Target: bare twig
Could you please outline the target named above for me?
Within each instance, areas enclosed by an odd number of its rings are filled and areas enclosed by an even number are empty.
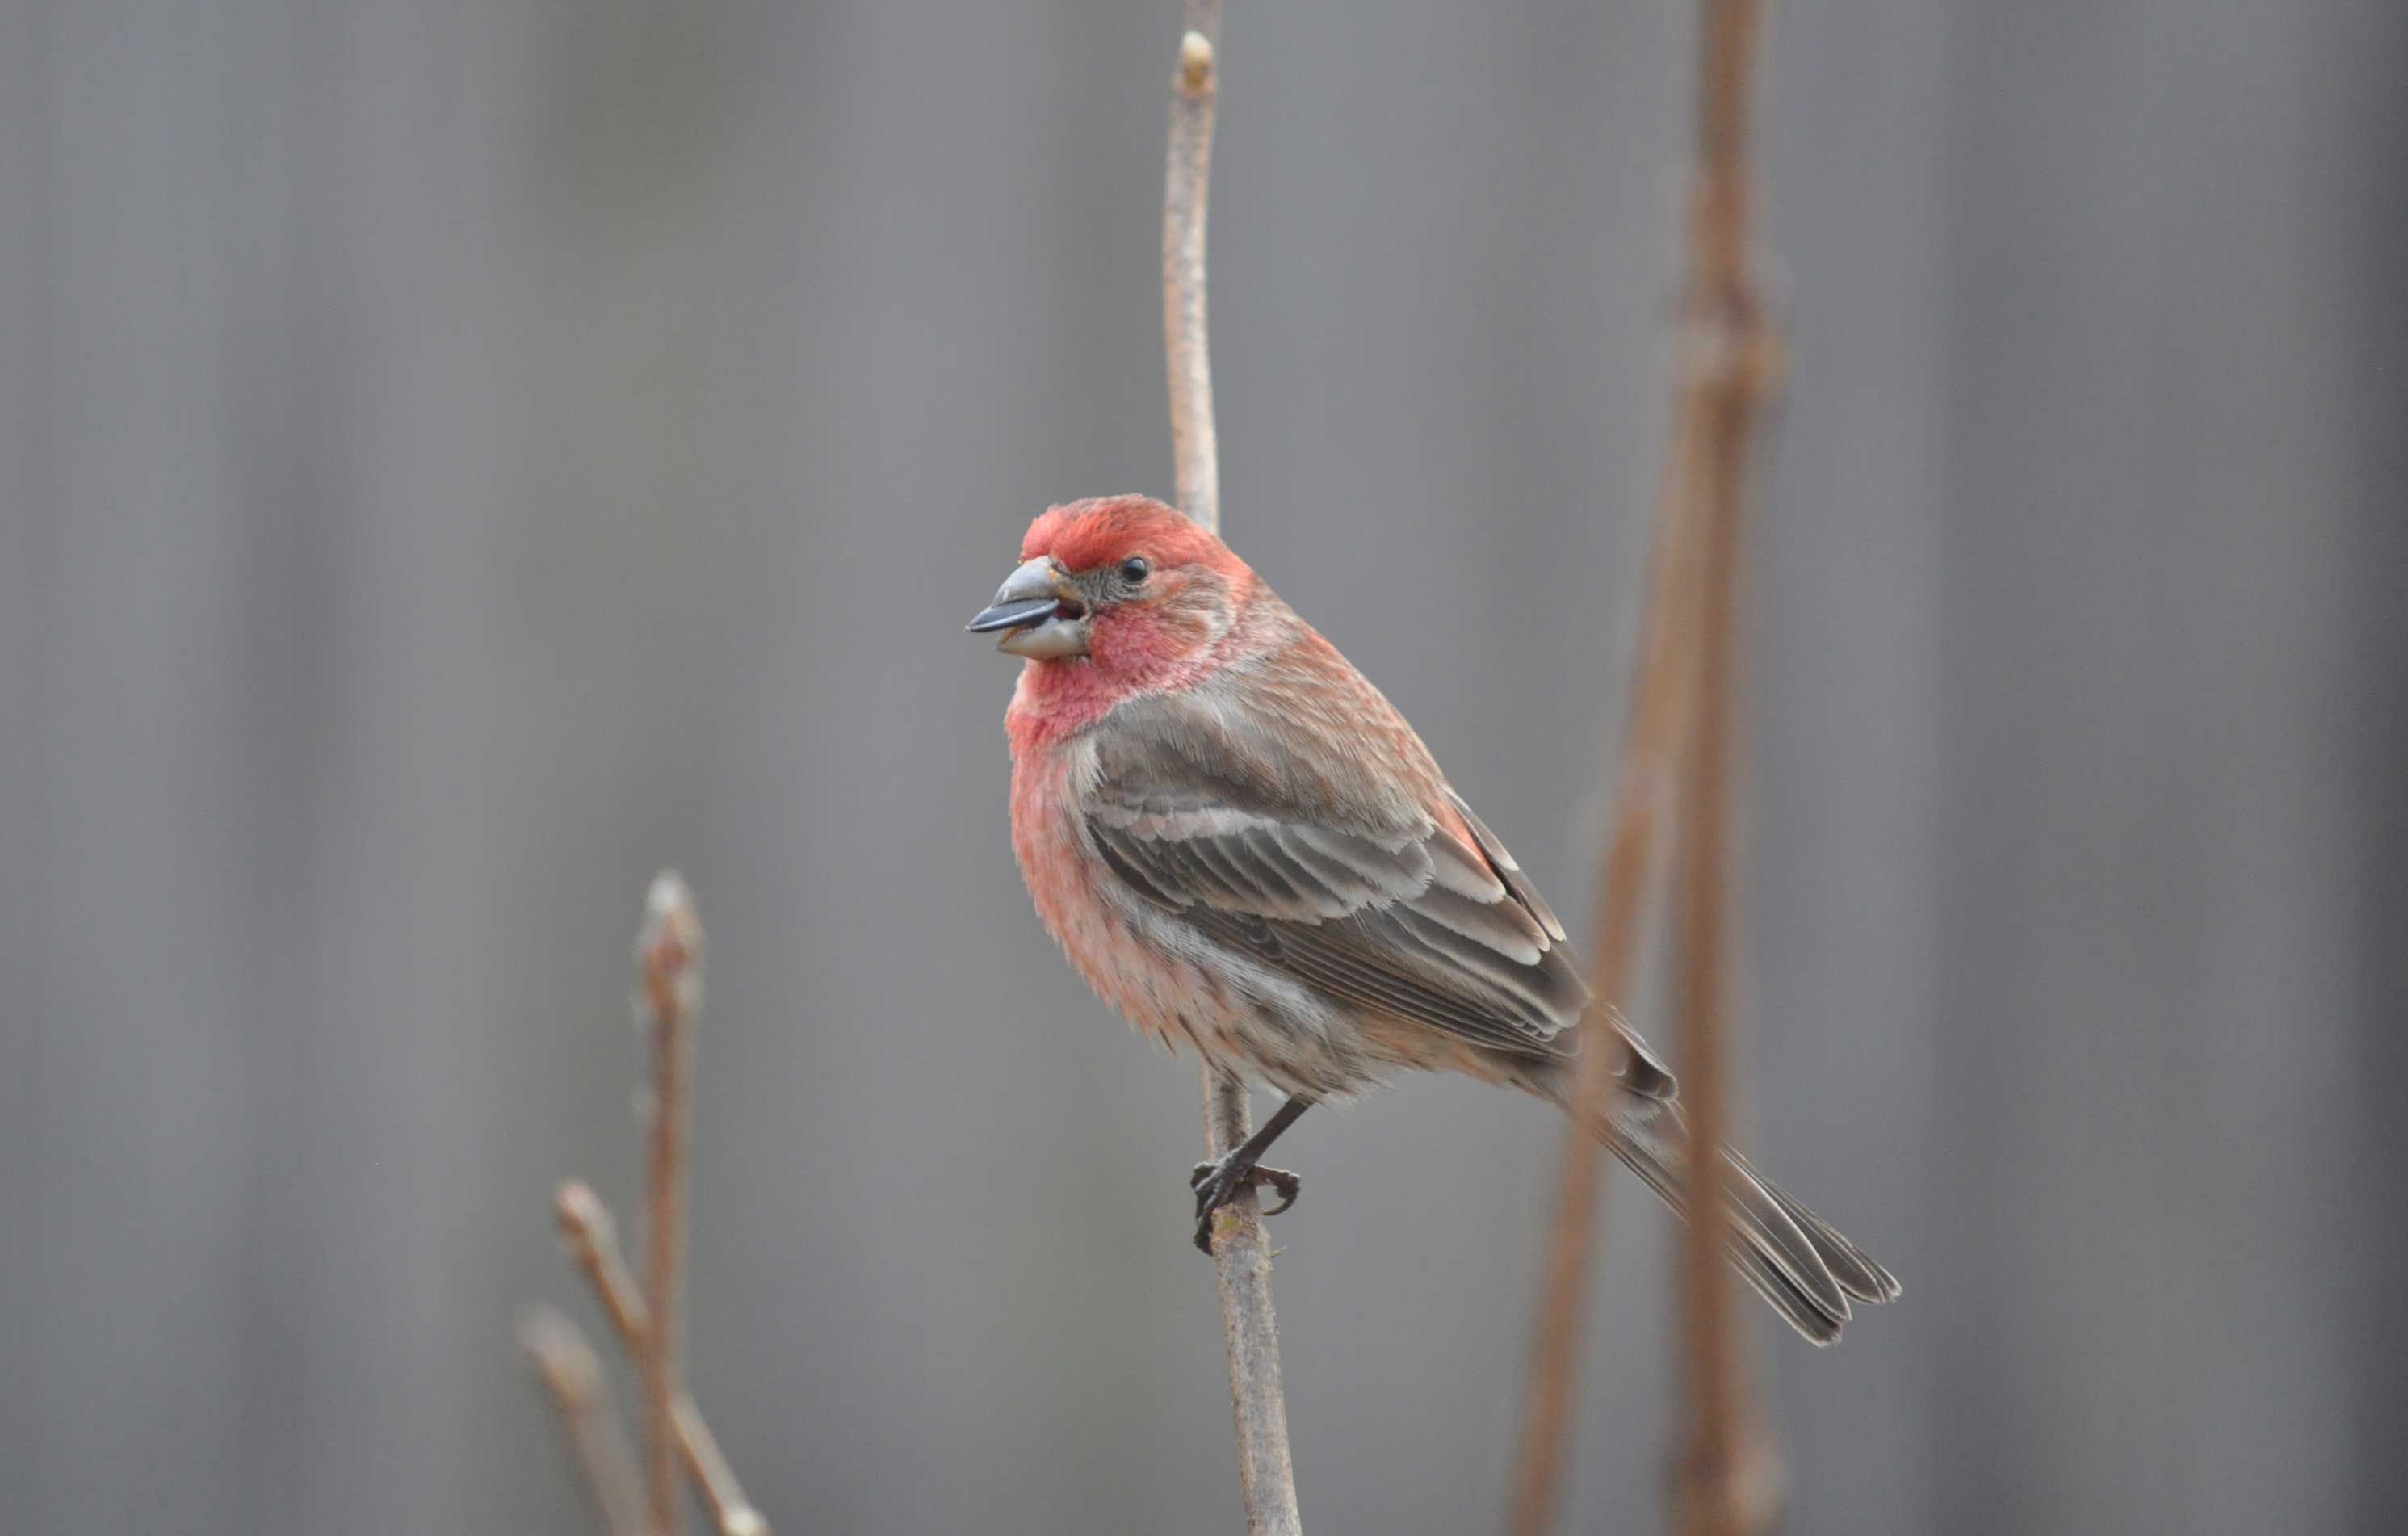
[[[680,1284],[686,1233],[685,1199],[693,1021],[700,1004],[701,930],[689,890],[674,872],[657,876],[648,896],[648,917],[637,945],[652,1046],[651,1119],[647,1177],[644,1299],[650,1323],[638,1357],[644,1392],[644,1453],[647,1504],[653,1536],[674,1536],[680,1529],[675,1404],[681,1394]]]
[[[685,1164],[691,1120],[692,1031],[701,1005],[702,933],[690,893],[679,876],[665,871],[648,891],[646,921],[636,946],[641,979],[638,999],[647,1026],[651,1062],[646,1199],[646,1277],[640,1285],[619,1249],[614,1221],[597,1195],[580,1180],[565,1181],[556,1191],[554,1217],[642,1381],[644,1438],[640,1476],[612,1417],[604,1428],[615,1440],[619,1500],[600,1490],[594,1469],[612,1449],[588,1450],[595,1430],[570,1412],[595,1400],[608,1418],[609,1406],[590,1350],[575,1328],[547,1308],[531,1321],[525,1335],[580,1454],[610,1536],[641,1530],[662,1536],[682,1529],[677,1500],[681,1465],[709,1505],[720,1536],[768,1536],[768,1523],[746,1498],[698,1407],[683,1387],[679,1352],[678,1297],[685,1240]]]
[[[1166,347],[1177,501],[1187,516],[1217,532],[1220,526],[1218,470],[1206,301],[1206,234],[1211,162],[1217,97],[1221,0],[1182,0],[1182,33],[1170,111],[1164,219],[1164,290]]]
[[[649,1318],[643,1297],[617,1244],[614,1223],[599,1197],[583,1182],[571,1180],[561,1185],[555,1199],[556,1217],[578,1262],[632,1358],[644,1357]],[[709,1505],[721,1536],[768,1536],[767,1521],[748,1500],[691,1394],[681,1392],[672,1406],[672,1414],[684,1467]]]
[[[1288,1437],[1268,1243],[1254,1191],[1248,1188],[1213,1216],[1212,1254],[1225,1325],[1240,1477],[1249,1531],[1259,1536],[1294,1536],[1301,1529]],[[1252,1129],[1244,1084],[1207,1063],[1203,1069],[1207,1157],[1219,1158],[1242,1141]]]
[[[562,1233],[631,1357],[641,1357],[649,1319],[643,1297],[617,1245],[615,1222],[596,1193],[581,1180],[564,1181],[555,1193],[555,1215]]]
[[[1215,531],[1219,528],[1218,471],[1207,327],[1205,248],[1211,156],[1218,80],[1219,0],[1182,0],[1183,27],[1172,95],[1166,178],[1163,274],[1166,347],[1177,499],[1188,517]],[[1268,1249],[1254,1190],[1246,1186],[1214,1215],[1211,1247],[1225,1323],[1241,1485],[1250,1532],[1291,1536],[1301,1528],[1287,1432]],[[1218,1158],[1243,1141],[1251,1130],[1250,1108],[1243,1084],[1207,1063],[1202,1069],[1207,1156]]]
[[[521,1341],[552,1400],[580,1469],[596,1518],[608,1536],[634,1536],[640,1528],[638,1510],[639,1493],[631,1453],[595,1356],[580,1330],[560,1312],[547,1307],[535,1310],[521,1327]]]
[[[671,1407],[673,1417],[689,1470],[711,1508],[721,1536],[770,1536],[766,1517],[748,1501],[733,1471],[691,1395],[681,1393]]]
[[[1698,718],[1686,762],[1687,821],[1681,865],[1683,905],[1679,951],[1684,1097],[1688,1108],[1691,1222],[1685,1239],[1683,1326],[1690,1414],[1678,1501],[1679,1527],[1694,1536],[1723,1536],[1757,1528],[1770,1514],[1760,1466],[1770,1459],[1747,1405],[1730,1306],[1731,1278],[1725,1260],[1726,1193],[1715,1170],[1727,1118],[1727,937],[1731,906],[1728,839],[1736,700],[1736,610],[1740,599],[1742,519],[1753,435],[1780,371],[1779,346],[1754,278],[1753,83],[1764,10],[1762,0],[1703,0],[1698,119],[1699,169],[1689,229],[1690,286],[1686,298],[1686,366],[1697,415],[1686,481],[1702,545],[1697,645]]]

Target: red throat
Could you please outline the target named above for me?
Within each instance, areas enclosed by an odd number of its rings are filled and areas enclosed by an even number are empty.
[[[1031,662],[1024,668],[1006,716],[1007,730],[1015,758],[1024,758],[1096,723],[1131,691],[1101,673],[1082,657]]]
[[[1210,633],[1144,611],[1098,615],[1090,638],[1091,654],[1031,661],[1024,668],[1007,721],[1016,751],[1039,746],[1094,725],[1119,703],[1140,695],[1179,691],[1191,687],[1216,672],[1231,653],[1251,642],[1242,607],[1234,626],[1215,639]]]

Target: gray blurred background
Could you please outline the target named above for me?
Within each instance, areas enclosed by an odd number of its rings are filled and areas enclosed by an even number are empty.
[[[1042,936],[1008,854],[1001,715],[1015,664],[959,632],[1048,500],[1168,485],[1155,267],[1172,5],[128,2],[0,10],[0,1525],[12,1531],[579,1531],[573,1478],[511,1342],[520,1309],[550,1297],[599,1328],[550,1231],[552,1181],[583,1171],[627,1212],[636,1160],[630,940],[655,867],[690,875],[712,935],[695,1157],[693,1371],[732,1458],[783,1532],[1226,1532],[1240,1519],[1218,1313],[1182,1209],[1199,1135],[1194,1071],[1126,1037]],[[1770,240],[1795,300],[1796,370],[1757,523],[1745,1064],[1760,1159],[1900,1271],[1908,1296],[1821,1355],[1764,1326],[1758,1371],[1793,1465],[1793,1531],[2377,1531],[2408,1523],[2401,1272],[2408,528],[2402,528],[2408,16],[2395,2],[1784,0],[1766,87]],[[1212,287],[1229,536],[1397,701],[1569,915],[1586,913],[1601,749],[1616,714],[1661,436],[1691,11],[1684,3],[1238,2],[1227,22]],[[1538,1105],[1455,1081],[1308,1117],[1283,1149],[1311,1178],[1277,1270],[1302,1508],[1320,1531],[1484,1531],[1500,1511],[1557,1127]],[[1616,1185],[1570,1510],[1575,1529],[1648,1529],[1671,1434],[1667,1220]]]

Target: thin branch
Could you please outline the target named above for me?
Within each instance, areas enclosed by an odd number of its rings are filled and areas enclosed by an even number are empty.
[[[564,1181],[555,1193],[555,1216],[580,1270],[584,1273],[631,1357],[641,1358],[649,1322],[644,1298],[617,1244],[615,1222],[596,1193],[581,1180]]]
[[[1277,1320],[1272,1299],[1268,1246],[1252,1187],[1213,1214],[1212,1253],[1225,1326],[1240,1477],[1249,1531],[1256,1536],[1296,1536],[1300,1528],[1281,1373]],[[1216,1159],[1239,1144],[1252,1131],[1247,1089],[1241,1082],[1207,1063],[1203,1069],[1207,1156]]]
[[[1164,217],[1164,287],[1166,351],[1177,500],[1187,516],[1217,533],[1220,526],[1219,485],[1206,299],[1206,230],[1217,92],[1221,0],[1182,0],[1183,25],[1170,111]]]
[[[577,1261],[631,1357],[644,1357],[649,1318],[643,1296],[616,1242],[615,1223],[598,1196],[584,1182],[572,1180],[562,1184],[554,1200],[558,1222]],[[769,1536],[767,1519],[748,1500],[691,1394],[681,1392],[672,1407],[679,1445],[687,1473],[705,1498],[721,1536]]]
[[[648,918],[637,944],[652,1045],[651,1118],[646,1205],[645,1305],[650,1323],[637,1356],[644,1391],[644,1451],[647,1505],[653,1536],[675,1536],[680,1529],[676,1405],[681,1394],[680,1287],[686,1234],[685,1205],[693,1023],[700,1005],[702,933],[689,890],[676,874],[666,872],[655,879],[648,896]]]
[[[641,1527],[638,1513],[639,1493],[631,1453],[596,1357],[579,1328],[558,1311],[547,1307],[535,1310],[521,1326],[521,1341],[552,1402],[580,1469],[596,1518],[608,1536],[635,1536]]]
[[[691,1395],[681,1393],[671,1407],[675,1425],[690,1472],[710,1505],[721,1536],[770,1536],[770,1529],[764,1514],[748,1501],[730,1466]]]
[[[1220,0],[1182,0],[1183,27],[1172,95],[1166,176],[1163,271],[1166,350],[1177,499],[1187,516],[1215,532],[1220,526],[1217,458],[1207,328],[1205,247],[1221,13]],[[1260,1536],[1293,1536],[1301,1530],[1286,1424],[1268,1254],[1254,1191],[1247,1186],[1214,1215],[1211,1244],[1226,1338],[1241,1486],[1249,1530]],[[1207,1063],[1202,1069],[1207,1156],[1216,1159],[1244,1141],[1253,1127],[1245,1087]]]
[[[1757,1528],[1771,1514],[1761,1468],[1770,1458],[1748,1407],[1730,1306],[1733,1283],[1725,1258],[1727,1196],[1716,1170],[1728,1113],[1727,952],[1732,902],[1729,840],[1742,520],[1755,429],[1778,381],[1779,346],[1754,278],[1753,87],[1764,11],[1763,0],[1702,0],[1698,118],[1699,177],[1689,226],[1690,285],[1686,299],[1687,368],[1697,413],[1687,481],[1703,549],[1697,639],[1698,720],[1687,755],[1679,954],[1684,1098],[1688,1108],[1691,1220],[1684,1242],[1683,1329],[1690,1414],[1677,1510],[1680,1529],[1696,1536],[1727,1536]]]

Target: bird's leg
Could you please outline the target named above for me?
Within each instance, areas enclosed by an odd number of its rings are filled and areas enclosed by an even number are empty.
[[[1314,1101],[1300,1096],[1291,1098],[1244,1141],[1217,1160],[1196,1164],[1190,1182],[1197,1194],[1195,1242],[1200,1251],[1211,1253],[1211,1215],[1243,1188],[1270,1184],[1280,1196],[1279,1203],[1262,1212],[1267,1217],[1292,1208],[1300,1193],[1301,1179],[1294,1172],[1257,1166],[1259,1157]]]

